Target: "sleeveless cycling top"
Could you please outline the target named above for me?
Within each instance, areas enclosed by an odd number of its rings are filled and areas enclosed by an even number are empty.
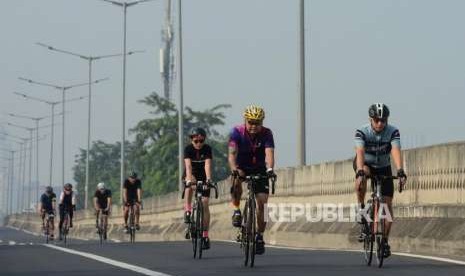
[[[391,125],[387,124],[382,132],[378,133],[373,130],[370,123],[369,123],[356,130],[355,135],[355,143],[356,147],[363,147],[365,150],[365,163],[369,166],[376,168],[381,168],[390,166],[390,154],[392,147],[401,147],[399,130],[395,127]]]

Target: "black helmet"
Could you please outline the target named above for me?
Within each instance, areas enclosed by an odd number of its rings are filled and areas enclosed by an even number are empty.
[[[371,118],[386,119],[389,117],[390,113],[389,109],[386,104],[380,103],[374,103],[376,104],[372,104],[369,108],[369,117]]]
[[[135,171],[132,171],[129,175],[130,178],[137,178],[138,175],[137,174]]]
[[[69,190],[71,190],[73,188],[72,184],[68,183],[67,182],[64,186],[64,189]]]
[[[53,192],[53,188],[51,186],[47,186],[45,189],[45,191],[47,194],[51,194]]]
[[[201,136],[206,137],[207,135],[206,136],[206,131],[202,128],[193,128],[191,131],[189,136],[192,138],[192,137],[197,136]]]

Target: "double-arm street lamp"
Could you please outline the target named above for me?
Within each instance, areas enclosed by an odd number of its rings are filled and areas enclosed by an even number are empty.
[[[123,54],[114,54],[95,56],[88,56],[73,52],[59,49],[55,47],[42,43],[35,43],[38,45],[46,48],[49,50],[61,53],[66,54],[80,58],[88,62],[88,97],[88,123],[87,142],[86,161],[86,165],[85,190],[85,195],[84,208],[87,209],[88,201],[88,196],[89,174],[89,167],[91,132],[91,115],[92,89],[92,66],[93,62],[98,60],[115,57],[123,56]],[[131,51],[126,54],[131,55],[137,53],[141,53],[145,51]]]
[[[60,86],[52,84],[41,82],[34,81],[30,79],[22,78],[20,77],[19,79],[27,82],[31,84],[33,84],[50,87],[54,88],[62,92],[62,103],[61,101],[62,107],[63,118],[62,125],[62,186],[65,182],[65,129],[65,95],[67,91],[73,88],[89,85],[90,83],[86,82],[86,83],[77,84],[66,86]],[[103,81],[108,80],[108,78],[102,78],[104,79],[99,79],[95,81],[91,82],[91,84],[95,84],[99,83]]]
[[[126,55],[123,55],[123,63],[122,72],[123,76],[122,83],[122,132],[121,147],[120,182],[120,199],[122,202],[122,197],[123,183],[125,175],[125,156],[126,122],[126,69]],[[127,2],[121,2],[109,0],[101,0],[99,1],[110,3],[117,6],[121,7],[123,11],[123,53],[126,53],[126,48],[127,20],[127,9],[140,3],[153,1],[155,0],[142,0]]]
[[[52,180],[53,176],[53,162],[54,140],[54,127],[55,115],[54,110],[56,105],[61,103],[61,101],[55,101],[55,102],[36,97],[30,96],[26,94],[22,93],[14,92],[14,94],[15,94],[22,97],[27,100],[33,100],[35,101],[44,103],[50,106],[51,106],[51,119],[52,117],[51,126],[51,139],[50,152],[49,173],[49,186],[53,186]],[[73,98],[66,101],[66,103],[77,101],[85,99],[85,97],[76,97],[78,98]]]

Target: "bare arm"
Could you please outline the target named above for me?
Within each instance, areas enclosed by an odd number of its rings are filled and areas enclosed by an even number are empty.
[[[392,147],[391,154],[395,165],[397,170],[403,168],[402,163],[402,156],[401,149],[398,147]]]
[[[111,207],[112,201],[111,197],[108,197],[107,202],[107,209],[110,210],[111,210]]]
[[[99,209],[97,197],[94,197],[93,199],[94,205],[94,207],[97,211]]]
[[[362,170],[363,170],[365,162],[365,151],[364,147],[356,147],[355,152],[356,150],[356,163],[357,171]]]
[[[127,201],[127,189],[125,188],[123,188],[123,202],[126,203]]]
[[[212,179],[212,159],[206,159],[205,162],[205,168],[206,178],[210,180]]]
[[[141,202],[142,194],[142,189],[140,188],[136,190],[138,191],[137,192],[138,202]]]
[[[265,160],[267,167],[273,169],[275,164],[274,152],[274,148],[265,148]]]
[[[228,161],[231,171],[237,170],[237,165],[236,161],[238,152],[237,146],[229,146],[228,157]]]
[[[190,181],[191,182],[193,178],[192,173],[192,164],[191,159],[187,158],[184,159],[186,171],[186,181]]]

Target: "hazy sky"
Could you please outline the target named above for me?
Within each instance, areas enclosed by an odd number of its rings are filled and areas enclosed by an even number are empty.
[[[404,146],[431,144],[464,139],[465,133],[463,115],[464,94],[465,1],[391,0],[378,1],[366,0],[306,0],[307,97],[308,159],[313,163],[329,160],[348,158],[353,155],[353,130],[367,121],[367,107],[373,102],[386,102],[391,109],[392,123],[400,128]],[[272,128],[275,135],[278,167],[296,165],[296,144],[298,77],[298,0],[185,0],[183,5],[184,79],[185,104],[198,109],[205,109],[217,104],[230,103],[234,106],[227,113],[227,126],[222,130],[226,133],[231,126],[242,121],[241,113],[245,105],[255,103],[263,105],[267,114],[266,125]],[[120,8],[97,0],[1,0],[0,31],[2,38],[0,45],[1,122],[7,121],[31,125],[28,121],[10,118],[4,114],[10,112],[33,116],[49,115],[50,109],[46,105],[21,99],[11,92],[17,91],[52,100],[60,100],[60,94],[52,89],[32,85],[18,80],[20,76],[39,81],[65,85],[87,82],[87,63],[77,58],[49,51],[33,43],[42,42],[63,49],[89,55],[120,53],[122,45],[122,12]],[[161,45],[161,28],[163,24],[164,0],[135,5],[128,11],[128,49],[148,52],[128,57],[127,93],[127,119],[129,128],[148,115],[148,108],[136,102],[153,91],[162,92],[158,52]],[[96,61],[94,68],[94,78],[110,77],[109,81],[94,86],[92,140],[100,139],[109,142],[119,141],[121,136],[121,58]],[[87,100],[68,104],[66,143],[66,181],[72,181],[72,166],[79,147],[85,148],[87,131]],[[40,181],[46,182],[48,177],[49,140],[45,139],[40,145]],[[61,181],[61,127],[57,127],[55,160],[54,183]],[[87,87],[70,90],[68,97],[87,95]],[[26,131],[5,127],[12,134],[26,136]]]

